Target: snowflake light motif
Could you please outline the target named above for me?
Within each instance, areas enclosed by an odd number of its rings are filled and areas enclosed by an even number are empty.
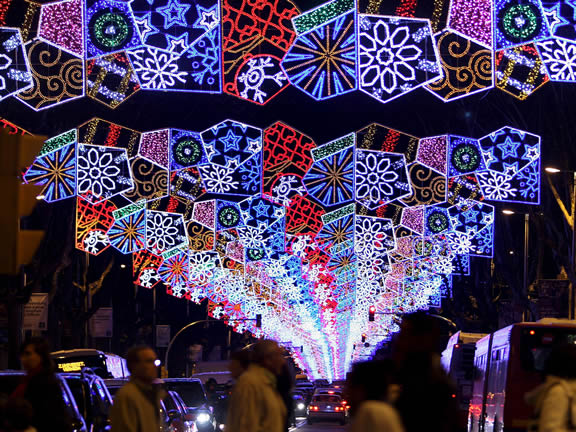
[[[370,15],[360,15],[359,34],[359,88],[363,91],[382,102],[386,102],[438,79],[442,75],[439,61],[429,22],[425,20],[403,19]]]
[[[133,181],[132,181],[128,164],[127,151],[123,149],[80,144],[78,147],[77,162],[77,192],[86,196],[92,201],[97,203],[134,188]]]
[[[405,159],[403,155],[390,153],[362,150],[358,150],[356,160],[355,182],[356,200],[372,209],[388,203],[394,200],[411,194],[411,189],[408,179],[408,174]]]

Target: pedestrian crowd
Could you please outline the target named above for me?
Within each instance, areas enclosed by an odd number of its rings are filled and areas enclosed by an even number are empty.
[[[344,394],[348,404],[350,417],[349,432],[459,432],[457,390],[440,365],[440,329],[435,319],[425,313],[417,312],[404,317],[391,354],[387,359],[355,363],[347,376]],[[235,384],[227,401],[225,432],[287,432],[295,423],[292,393],[294,376],[283,348],[273,340],[262,340],[253,345],[252,351],[239,351],[231,355],[229,368]],[[7,400],[0,401],[0,432],[71,432],[73,428],[54,369],[47,343],[41,339],[32,339],[22,345],[21,362],[26,374]],[[167,395],[158,381],[158,361],[155,353],[149,346],[131,348],[125,357],[132,378],[117,392],[110,414],[111,432],[161,432],[160,401]],[[576,432],[576,344],[554,347],[548,357],[545,382],[526,395],[526,402],[534,407],[534,418],[527,432]],[[215,392],[216,382],[207,382],[209,400]]]

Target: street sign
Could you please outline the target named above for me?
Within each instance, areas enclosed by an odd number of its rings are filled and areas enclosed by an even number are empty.
[[[570,284],[570,280],[554,279],[543,279],[538,281],[536,288],[538,299],[537,303],[538,307],[538,318],[568,318],[569,309],[568,300],[568,289]]]
[[[23,320],[23,324],[22,326],[23,330],[39,330],[43,331],[47,330],[48,314],[48,294],[42,293],[32,293],[28,303],[24,305]]]
[[[170,325],[156,325],[156,348],[164,348],[168,347],[170,340],[171,336],[171,332]]]
[[[110,307],[106,307],[102,308],[99,308],[91,318],[90,321],[90,334],[94,337],[110,338],[113,334],[113,309]]]

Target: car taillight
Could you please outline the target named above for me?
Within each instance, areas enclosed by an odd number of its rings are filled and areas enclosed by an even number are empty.
[[[346,405],[347,403],[347,401],[343,400],[341,402],[342,405]]]

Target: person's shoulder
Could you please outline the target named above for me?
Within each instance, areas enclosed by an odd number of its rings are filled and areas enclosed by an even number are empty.
[[[262,381],[262,377],[260,371],[255,368],[250,367],[237,379],[236,386],[239,387],[247,387],[255,385],[259,385]]]
[[[128,398],[132,395],[138,390],[136,386],[132,381],[129,381],[121,387],[117,392],[115,396],[115,401],[117,401],[121,399]]]
[[[371,400],[367,400],[361,404],[359,408],[359,412],[366,413],[377,413],[390,414],[395,413],[395,408],[387,402],[381,401]]]

